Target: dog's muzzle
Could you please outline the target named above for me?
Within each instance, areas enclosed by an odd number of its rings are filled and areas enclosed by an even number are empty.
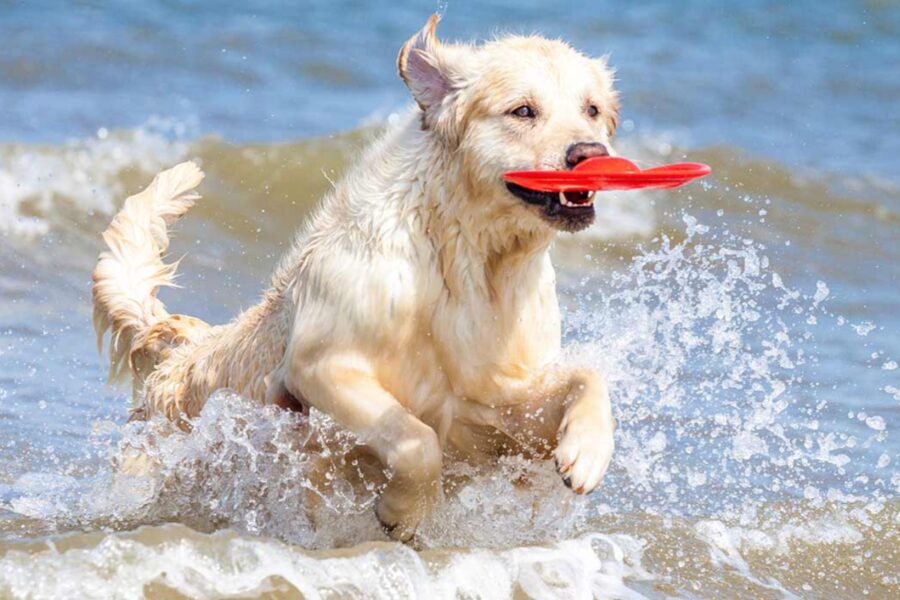
[[[595,211],[593,203],[595,192],[542,192],[533,190],[511,183],[506,183],[507,189],[514,195],[528,204],[533,206],[540,207],[542,217],[551,225],[559,229],[572,232],[582,230],[592,223],[595,217]]]

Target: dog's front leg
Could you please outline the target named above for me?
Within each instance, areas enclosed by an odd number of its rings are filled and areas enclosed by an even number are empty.
[[[285,386],[290,393],[306,398],[311,405],[330,415],[341,425],[356,434],[360,440],[372,449],[383,465],[392,472],[391,479],[376,506],[376,516],[390,536],[403,542],[411,539],[421,521],[440,493],[440,480],[442,465],[442,450],[436,432],[411,414],[378,382],[371,367],[366,361],[354,356],[328,356],[290,364],[284,377]]]
[[[514,436],[535,439],[542,445],[556,444],[552,453],[564,482],[577,493],[586,494],[594,490],[606,472],[613,454],[615,421],[613,417],[606,383],[598,373],[587,369],[553,369],[530,380],[525,386],[525,399],[506,411],[505,424]]]
[[[586,494],[594,490],[606,473],[613,454],[615,421],[613,417],[606,383],[599,374],[588,370],[578,370],[570,373],[568,391],[564,398],[565,410],[557,432],[558,444],[555,453],[557,468],[567,484],[577,493]]]

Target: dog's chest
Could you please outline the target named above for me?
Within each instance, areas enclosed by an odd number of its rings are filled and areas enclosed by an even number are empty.
[[[486,293],[475,289],[465,296],[445,298],[436,311],[433,326],[437,353],[454,395],[464,400],[485,404],[504,403],[504,384],[512,380],[526,380],[554,359],[559,354],[561,329],[553,269],[548,260],[538,264],[533,272],[510,278]]]

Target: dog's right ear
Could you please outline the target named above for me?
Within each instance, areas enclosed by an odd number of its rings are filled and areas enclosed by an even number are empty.
[[[424,122],[427,126],[432,119],[433,113],[437,111],[444,99],[453,88],[453,76],[447,55],[436,35],[436,28],[441,16],[433,14],[423,29],[411,38],[401,49],[398,59],[399,74],[410,90],[415,100],[425,114]]]

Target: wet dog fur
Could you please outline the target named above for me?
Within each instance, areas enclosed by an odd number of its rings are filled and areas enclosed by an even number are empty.
[[[417,105],[373,144],[325,198],[276,269],[260,302],[226,325],[211,326],[193,317],[168,314],[156,292],[171,283],[175,267],[162,261],[168,246],[168,227],[191,207],[203,175],[194,163],[184,163],[158,175],[146,190],[129,198],[103,235],[107,246],[94,271],[94,318],[100,342],[110,330],[112,377],[132,379],[137,420],[161,413],[186,430],[213,391],[226,387],[257,401],[302,411],[312,407],[328,414],[358,437],[392,475],[375,508],[378,518],[392,537],[407,541],[440,493],[442,465],[447,455],[480,462],[504,453],[525,453],[536,458],[554,458],[563,480],[577,493],[590,493],[600,482],[612,457],[614,424],[605,380],[594,371],[559,364],[561,324],[549,247],[558,233],[582,230],[594,220],[593,198],[586,194],[540,194],[505,184],[501,175],[510,170],[568,168],[583,158],[608,153],[619,110],[612,73],[604,58],[588,58],[561,41],[509,35],[479,46],[442,43],[436,35],[436,15],[401,48],[399,72]]]

